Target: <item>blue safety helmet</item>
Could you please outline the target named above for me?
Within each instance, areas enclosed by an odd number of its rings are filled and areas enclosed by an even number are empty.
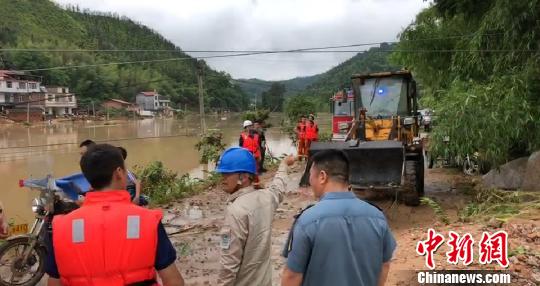
[[[255,175],[256,173],[256,162],[254,156],[246,149],[239,147],[231,147],[223,152],[218,163],[217,167],[216,172],[223,174],[236,173],[249,173]]]

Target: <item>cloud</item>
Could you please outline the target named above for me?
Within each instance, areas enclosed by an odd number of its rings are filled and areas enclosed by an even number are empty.
[[[396,40],[397,34],[414,20],[415,15],[429,3],[419,0],[227,0],[107,0],[54,0],[61,4],[73,4],[96,11],[113,12],[124,15],[144,24],[157,31],[184,50],[276,50],[388,41]],[[321,73],[353,56],[353,54],[333,53],[323,54],[291,54],[269,55],[216,59],[209,59],[208,62],[214,69],[226,71],[236,78],[257,78],[276,80]]]

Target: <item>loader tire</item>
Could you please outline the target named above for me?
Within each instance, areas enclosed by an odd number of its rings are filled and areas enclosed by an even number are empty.
[[[411,206],[418,206],[420,203],[420,198],[424,193],[424,168],[423,159],[417,160],[409,160],[405,162],[405,175],[403,187],[401,191],[401,199],[406,205]]]

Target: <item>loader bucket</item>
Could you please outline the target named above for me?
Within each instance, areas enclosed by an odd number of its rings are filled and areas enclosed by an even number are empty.
[[[310,158],[318,152],[323,150],[332,149],[343,150],[347,155],[350,162],[350,169],[349,180],[351,185],[355,188],[387,188],[396,187],[401,185],[402,172],[404,160],[404,149],[401,142],[387,140],[389,141],[367,141],[361,142],[356,146],[350,146],[349,142],[313,142],[309,151]],[[309,184],[309,170],[311,167],[311,160],[309,160],[304,174],[299,185],[306,186]]]

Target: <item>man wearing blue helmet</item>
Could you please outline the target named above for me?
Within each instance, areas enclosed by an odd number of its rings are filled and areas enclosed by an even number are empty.
[[[252,154],[245,148],[233,147],[226,150],[222,155],[218,163],[217,172],[222,174],[221,186],[224,191],[230,194],[226,211],[224,224],[220,232],[221,238],[220,246],[221,250],[221,269],[219,277],[220,285],[251,286],[251,285],[266,286],[272,286],[272,273],[270,256],[271,250],[271,225],[276,209],[282,200],[288,179],[287,167],[293,164],[295,160],[293,156],[288,156],[282,161],[274,178],[269,187],[261,190],[255,190],[252,184],[256,173],[256,161]]]

